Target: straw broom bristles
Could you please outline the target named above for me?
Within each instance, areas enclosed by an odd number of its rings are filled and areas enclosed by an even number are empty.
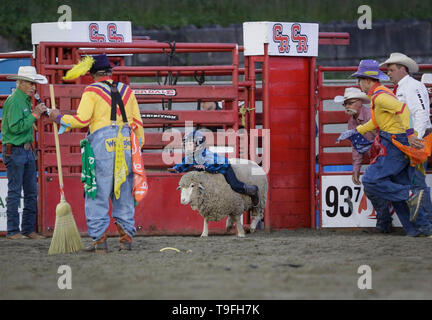
[[[71,206],[66,201],[62,199],[56,208],[56,218],[54,231],[51,243],[48,254],[71,253],[79,251],[83,248],[83,244],[76,224],[73,216]]]

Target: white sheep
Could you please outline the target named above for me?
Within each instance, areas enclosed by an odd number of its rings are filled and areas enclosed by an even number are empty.
[[[204,225],[201,237],[208,237],[208,221],[218,221],[228,216],[226,223],[226,230],[229,231],[232,226],[234,221],[236,222],[238,237],[244,237],[245,233],[240,220],[240,216],[247,210],[251,210],[252,222],[249,231],[254,232],[258,223],[264,216],[264,210],[266,203],[268,187],[267,177],[264,170],[253,161],[241,159],[229,159],[238,180],[251,185],[257,185],[259,189],[258,193],[259,197],[259,201],[258,206],[254,207],[250,196],[235,192],[229,185],[222,174],[213,174],[205,172],[193,171],[186,173],[180,180],[178,190],[181,189],[181,203],[185,205],[189,204],[193,210],[198,210],[200,214],[204,219]]]

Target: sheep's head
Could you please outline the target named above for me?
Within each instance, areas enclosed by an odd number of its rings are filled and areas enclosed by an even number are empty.
[[[196,192],[203,192],[204,188],[203,187],[200,183],[195,182],[191,182],[188,186],[178,186],[177,190],[181,190],[181,203],[184,205],[190,204],[193,198],[193,194]]]
[[[186,173],[180,180],[177,190],[181,190],[181,203],[184,205],[190,204],[193,210],[197,210],[199,204],[201,200],[202,196],[204,192],[204,189],[202,181],[202,177],[203,173],[195,171]]]

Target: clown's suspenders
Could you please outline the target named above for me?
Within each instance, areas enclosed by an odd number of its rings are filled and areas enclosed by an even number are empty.
[[[123,122],[126,123],[128,122],[126,116],[124,104],[121,96],[117,89],[117,82],[113,82],[111,85],[111,83],[107,81],[103,81],[103,83],[107,84],[111,89],[111,115],[110,120],[111,120],[113,124],[115,124],[117,115],[117,107],[118,105],[122,116]]]

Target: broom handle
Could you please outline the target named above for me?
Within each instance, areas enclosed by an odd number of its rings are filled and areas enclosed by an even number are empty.
[[[61,200],[65,200],[64,192],[63,187],[63,182],[62,167],[61,163],[60,150],[58,134],[58,130],[57,123],[53,121],[54,137],[55,138],[56,154],[58,167],[59,183],[60,190]],[[50,84],[50,88],[51,106],[52,109],[56,109],[55,104],[54,88],[52,84]]]

